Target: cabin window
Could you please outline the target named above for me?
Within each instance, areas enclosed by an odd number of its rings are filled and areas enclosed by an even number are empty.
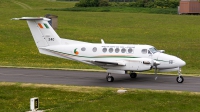
[[[147,49],[142,49],[141,53],[142,51],[142,54],[146,54],[147,53]]]
[[[113,52],[113,48],[109,48],[109,52],[112,53]]]
[[[119,48],[116,48],[115,51],[117,53],[120,51]]]
[[[96,52],[97,50],[97,48],[95,46],[93,49],[93,52]]]
[[[103,48],[102,50],[104,53],[107,52],[107,48]]]
[[[121,50],[122,53],[125,53],[126,51],[125,47],[124,49],[123,47]]]
[[[82,46],[81,51],[85,51],[86,49],[87,48],[83,47]]]
[[[128,51],[128,53],[132,53],[133,51],[133,49],[129,48]]]

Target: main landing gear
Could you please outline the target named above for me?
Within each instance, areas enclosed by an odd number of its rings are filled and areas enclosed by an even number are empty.
[[[114,81],[114,77],[110,75],[112,74],[108,73],[107,78],[106,76],[107,82],[113,82]]]
[[[177,76],[176,80],[178,83],[183,83],[184,79],[181,73],[181,68],[179,68],[178,73],[178,78]]]
[[[112,74],[110,73],[108,73],[108,75],[106,77],[107,82],[113,82],[114,81],[114,77],[110,75]],[[132,78],[136,78],[137,76],[137,74],[135,73],[130,73],[130,77]]]
[[[130,73],[130,77],[132,78],[136,78],[137,76],[137,74],[135,73]]]

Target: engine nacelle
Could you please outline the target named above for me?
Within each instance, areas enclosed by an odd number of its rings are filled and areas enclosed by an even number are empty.
[[[128,65],[129,65],[130,70],[135,71],[146,71],[151,69],[152,67],[152,63],[153,63],[152,59],[146,58],[136,58],[131,60],[130,60]]]

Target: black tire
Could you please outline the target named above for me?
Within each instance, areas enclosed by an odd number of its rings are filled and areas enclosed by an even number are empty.
[[[130,73],[130,77],[132,78],[136,78],[137,76],[137,74],[135,73]]]
[[[106,78],[108,83],[109,82],[113,82],[114,81],[114,77],[112,76],[108,76]]]
[[[176,79],[177,82],[179,83],[183,83],[184,79],[181,75],[179,79],[179,75]]]

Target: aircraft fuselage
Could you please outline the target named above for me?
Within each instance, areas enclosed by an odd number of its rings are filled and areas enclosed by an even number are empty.
[[[98,66],[109,69],[115,69],[128,70],[139,71],[150,70],[153,66],[153,60],[159,62],[159,65],[156,67],[159,69],[169,69],[174,68],[181,67],[185,65],[185,62],[179,58],[178,57],[159,52],[152,46],[148,45],[144,45],[124,44],[86,44],[72,45],[68,44],[70,45],[59,45],[44,47],[39,48],[41,52],[45,52],[45,54],[47,54],[46,52],[49,52],[51,56],[52,55],[59,57],[78,61],[89,64],[94,64],[93,61],[99,62]],[[107,63],[103,63],[104,61],[107,62],[118,62],[125,66],[116,66],[112,64]],[[143,63],[143,61],[144,61],[149,61],[150,63],[151,64]]]

